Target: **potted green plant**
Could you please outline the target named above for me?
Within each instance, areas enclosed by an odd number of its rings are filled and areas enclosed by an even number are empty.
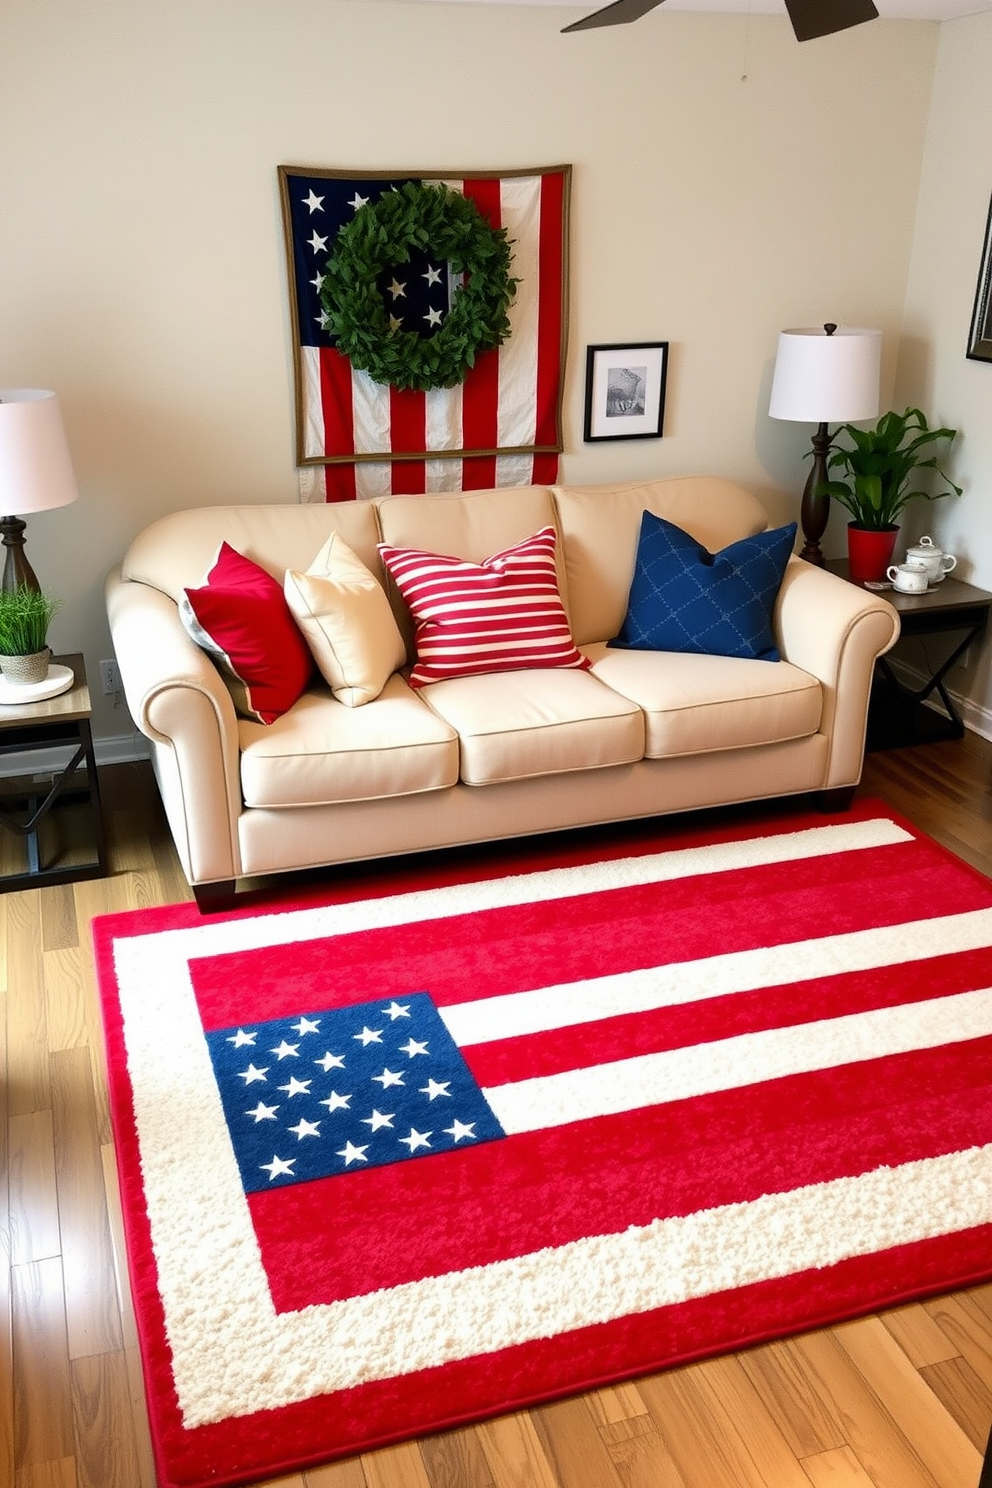
[[[843,472],[843,478],[828,481],[826,491],[852,514],[848,525],[850,574],[856,582],[881,581],[891,561],[899,526],[897,520],[908,502],[918,496],[931,501],[952,493],[960,495],[961,491],[939,467],[935,454],[924,454],[935,442],[952,442],[958,431],[945,427],[931,428],[921,409],[909,407],[901,413],[886,412],[869,431],[848,423],[839,428],[832,439],[828,468]],[[936,491],[916,482],[917,471],[934,469],[947,488]],[[836,444],[837,435],[846,436],[850,444]]]
[[[0,591],[0,670],[9,682],[19,684],[43,681],[48,673],[50,650],[47,644],[48,627],[60,603],[36,589],[21,585],[12,590]]]

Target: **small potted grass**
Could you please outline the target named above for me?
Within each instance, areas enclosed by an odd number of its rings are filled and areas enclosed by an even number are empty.
[[[51,653],[47,643],[48,627],[59,606],[59,602],[24,584],[12,590],[0,591],[0,671],[11,684],[26,684],[44,681],[48,674]]]

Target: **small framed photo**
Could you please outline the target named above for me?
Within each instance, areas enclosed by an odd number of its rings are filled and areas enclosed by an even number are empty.
[[[967,356],[972,359],[992,362],[992,206],[990,204],[977,287]]]
[[[596,440],[654,438],[662,438],[664,413],[669,342],[663,342],[588,346],[587,351],[584,440],[588,442]]]

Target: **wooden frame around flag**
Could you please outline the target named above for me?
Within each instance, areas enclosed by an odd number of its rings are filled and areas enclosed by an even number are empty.
[[[473,488],[554,480],[562,447],[562,401],[567,340],[568,238],[571,167],[567,165],[490,172],[337,170],[283,165],[278,170],[287,260],[295,378],[296,462],[301,467],[350,467],[352,474],[327,470],[327,499],[376,493],[354,478],[354,470],[389,467],[383,489],[392,493]],[[440,182],[470,197],[493,226],[507,228],[513,253],[510,273],[519,281],[509,315],[512,333],[497,350],[481,354],[459,387],[419,392],[383,386],[350,365],[321,321],[320,273],[336,233],[363,203],[402,181]]]

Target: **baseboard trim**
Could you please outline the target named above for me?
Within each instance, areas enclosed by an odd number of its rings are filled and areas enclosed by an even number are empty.
[[[75,748],[69,745],[56,745],[22,752],[3,770],[4,778],[28,776],[48,776],[67,765]],[[98,766],[134,762],[150,758],[148,742],[138,731],[127,734],[94,739],[94,754]]]
[[[945,688],[951,698],[966,728],[992,742],[992,708],[983,707],[949,686]],[[888,663],[899,680],[915,690],[921,690],[930,680],[930,675],[900,660],[896,660],[889,656]],[[946,716],[940,703],[928,699],[925,705]]]

